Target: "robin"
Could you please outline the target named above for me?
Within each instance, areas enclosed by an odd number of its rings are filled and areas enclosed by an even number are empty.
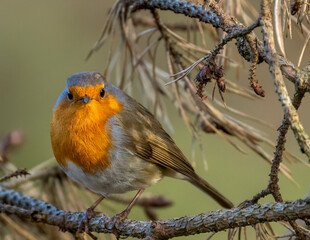
[[[139,190],[132,201],[124,211],[112,218],[119,220],[125,219],[136,201],[143,192],[145,188],[159,181],[162,177],[167,176],[188,181],[209,195],[225,208],[230,208],[234,205],[213,187],[198,175],[181,151],[155,118],[148,110],[121,90],[111,84],[98,72],[81,72],[71,75],[68,79],[64,90],[59,97],[54,108],[50,132],[53,151],[56,159],[63,171],[76,182],[83,185],[92,191],[101,195],[99,199],[86,210],[85,219],[85,231],[89,230],[87,226],[88,219],[95,215],[94,209],[100,202],[110,194],[123,193],[134,190]]]

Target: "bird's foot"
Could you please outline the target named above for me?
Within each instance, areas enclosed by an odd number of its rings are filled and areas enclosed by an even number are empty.
[[[84,232],[90,235],[89,226],[89,220],[95,216],[98,215],[107,215],[103,212],[99,212],[95,211],[94,210],[91,206],[90,208],[87,208],[85,212],[84,217],[81,221],[78,228],[78,232]]]
[[[127,209],[122,212],[118,214],[117,214],[111,218],[111,222],[112,222],[114,226],[118,226],[120,222],[121,222],[126,219],[127,219],[127,217],[129,213],[129,212]]]
[[[129,214],[130,210],[127,209],[122,212],[118,214],[117,214],[111,218],[110,224],[112,224],[109,226],[113,226],[113,232],[116,238],[119,239],[119,235],[117,231],[117,227],[118,228],[120,223],[126,219]]]
[[[96,215],[96,214],[93,209],[94,208],[87,208],[85,212],[84,217],[81,221],[78,228],[78,232],[84,232],[88,233],[89,232],[89,228],[88,223],[89,225],[89,220]]]

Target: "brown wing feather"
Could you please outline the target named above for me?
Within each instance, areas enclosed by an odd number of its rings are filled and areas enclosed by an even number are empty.
[[[194,170],[181,151],[176,145],[172,139],[161,126],[161,125],[150,112],[134,100],[130,98],[127,100],[130,105],[136,107],[133,109],[126,109],[125,105],[123,110],[118,116],[119,120],[126,130],[129,141],[126,147],[129,147],[136,155],[145,160],[159,165],[166,168],[174,170],[190,178],[195,174]],[[131,120],[135,118],[135,122]]]
[[[151,146],[153,153],[150,160],[168,168],[176,171],[190,178],[194,175],[195,175],[194,170],[186,158],[182,153],[180,149],[174,144],[173,140],[169,137],[169,140],[159,139],[152,139],[149,143]],[[165,145],[166,141],[170,142],[169,143],[169,146]]]

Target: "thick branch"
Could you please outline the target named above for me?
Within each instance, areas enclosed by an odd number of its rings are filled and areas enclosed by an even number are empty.
[[[120,236],[128,237],[128,236],[140,238],[153,239],[162,239],[180,236],[190,235],[207,232],[215,232],[233,228],[247,226],[265,222],[285,221],[310,218],[310,198],[284,203],[273,203],[262,205],[253,205],[243,209],[237,208],[226,210],[220,210],[195,216],[164,220],[152,222],[126,220],[119,224],[116,230]],[[0,212],[15,215],[23,219],[27,219],[36,222],[40,222],[56,226],[65,231],[76,232],[80,222],[85,214],[80,212],[75,213],[63,211],[58,209],[52,205],[44,202],[21,194],[15,191],[5,189],[0,187]],[[90,220],[89,227],[90,231],[101,233],[113,233],[113,227],[111,224],[111,218],[103,216],[97,216]]]
[[[217,5],[213,5],[208,8],[204,8],[202,5],[196,4],[192,2],[181,0],[138,0],[140,1],[134,0],[123,0],[128,6],[132,7],[132,11],[135,11],[139,9],[153,9],[170,10],[176,13],[182,14],[189,17],[196,18],[203,22],[211,24],[216,28],[220,28],[229,33],[233,31],[237,26],[242,27],[242,25],[235,19],[227,15],[225,15],[223,11]]]

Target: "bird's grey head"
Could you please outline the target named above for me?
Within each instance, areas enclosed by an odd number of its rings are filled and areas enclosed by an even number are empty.
[[[64,101],[69,98],[70,100],[71,96],[73,99],[73,96],[69,90],[70,88],[75,87],[81,87],[85,88],[93,86],[101,85],[104,86],[106,82],[105,81],[105,77],[101,74],[98,72],[90,72],[84,71],[86,72],[79,72],[72,75],[67,79],[66,86],[62,93],[60,95],[54,107],[55,110],[57,106],[58,106],[60,102]],[[88,96],[85,100],[86,100],[90,99],[89,98]],[[99,90],[98,95],[100,91],[101,90]]]
[[[67,79],[66,87],[68,88],[71,86],[79,86],[83,87],[94,86],[100,84],[104,84],[105,80],[105,77],[101,74],[98,72],[90,72],[84,71],[86,72],[79,72],[72,75]]]

